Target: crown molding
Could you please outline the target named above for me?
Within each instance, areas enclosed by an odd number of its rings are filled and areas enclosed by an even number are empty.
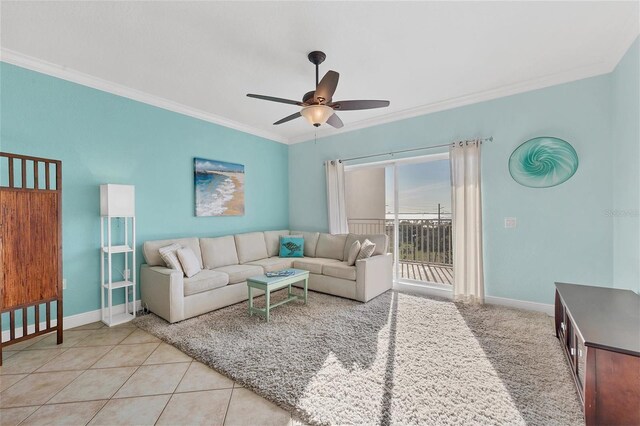
[[[288,144],[288,140],[280,135],[250,126],[213,114],[135,89],[86,74],[76,70],[26,55],[10,49],[0,48],[0,61],[92,88],[153,106],[198,119],[281,143]]]
[[[640,30],[636,16],[631,16],[625,25],[625,29],[609,53],[601,62],[586,66],[576,68],[563,72],[552,74],[527,81],[459,97],[444,100],[369,119],[347,124],[341,129],[332,129],[326,128],[315,133],[306,133],[289,139],[289,145],[349,132],[441,111],[527,92],[600,75],[611,73],[616,67],[638,36]]]
[[[0,60],[27,69],[137,101],[160,108],[216,124],[284,144],[293,144],[305,142],[316,138],[322,138],[446,110],[500,98],[609,73],[613,71],[631,45],[638,36],[638,24],[635,16],[631,16],[625,25],[625,29],[607,56],[600,62],[514,84],[453,98],[443,100],[400,111],[347,124],[341,129],[326,128],[318,130],[317,133],[308,132],[288,138],[281,135],[241,123],[138,90],[99,78],[59,65],[36,58],[5,48],[0,48]]]
[[[473,104],[531,91],[565,83],[609,73],[612,69],[609,63],[602,62],[588,66],[572,69],[568,71],[554,74],[519,83],[479,92],[472,94],[448,99],[384,115],[347,124],[342,129],[330,129],[320,130],[315,133],[307,133],[290,139],[290,144],[295,144],[323,138],[384,124]]]

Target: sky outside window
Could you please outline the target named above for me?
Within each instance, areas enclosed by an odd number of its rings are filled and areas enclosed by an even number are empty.
[[[437,218],[438,204],[440,204],[442,218],[449,218],[451,214],[451,197],[450,164],[448,159],[419,163],[401,164],[397,165],[399,209],[402,218],[414,217],[419,218]],[[393,167],[387,167],[385,179],[386,185],[386,208],[387,216],[393,215]]]

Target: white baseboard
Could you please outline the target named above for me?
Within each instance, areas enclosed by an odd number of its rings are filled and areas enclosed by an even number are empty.
[[[535,302],[491,296],[485,296],[485,303],[504,306],[515,308],[545,313],[550,316],[555,316],[555,308],[553,304],[546,304]]]
[[[64,330],[77,327],[99,321],[101,321],[101,309],[68,316],[63,318],[63,328]],[[124,313],[124,304],[125,303],[113,306],[113,314]],[[10,331],[5,329],[2,333],[2,342],[7,342],[10,338]],[[15,329],[15,337],[17,338],[22,337],[23,333],[22,327]],[[32,324],[27,327],[27,333],[30,334],[35,332],[35,324]],[[136,300],[136,311],[140,309],[141,305],[141,300]],[[46,328],[46,321],[40,323],[40,329]],[[50,324],[53,326],[57,325],[57,320],[53,319]]]
[[[101,308],[96,310],[82,313],[65,317],[64,316],[63,323],[63,329],[68,329],[99,321],[101,321]],[[112,309],[114,315],[124,313],[124,304],[114,305]],[[140,309],[141,305],[141,301],[137,299],[136,304],[136,311]]]
[[[491,296],[485,296],[485,303],[490,304],[503,306],[545,313],[550,316],[554,316],[555,310],[554,305],[499,297]],[[403,292],[420,294],[445,298],[452,299],[452,290],[428,286],[420,284],[414,284],[397,282],[393,284],[393,289]]]
[[[545,313],[550,316],[554,316],[554,305],[492,296],[485,296],[485,303]],[[447,289],[417,284],[394,282],[393,289],[402,292],[413,293],[450,299],[452,298],[452,291]],[[63,318],[63,329],[68,329],[77,327],[99,321],[101,321],[101,309],[68,316]],[[113,313],[118,314],[124,312],[124,304],[113,306]],[[9,341],[10,335],[9,330],[2,331],[2,342]],[[22,328],[16,328],[15,338],[22,337]],[[33,324],[28,326],[28,333],[35,333],[35,325]],[[136,310],[139,310],[141,306],[141,300],[136,300]],[[46,327],[46,322],[41,322],[40,327],[42,329]],[[52,320],[50,325],[56,325],[56,320]]]

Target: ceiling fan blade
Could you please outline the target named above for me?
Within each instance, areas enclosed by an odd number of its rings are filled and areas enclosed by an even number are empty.
[[[292,120],[302,116],[301,115],[300,112],[297,112],[284,118],[272,124],[277,125],[278,125]]]
[[[301,102],[292,100],[274,97],[262,95],[252,94],[247,94],[248,97],[259,99],[276,102],[294,105],[300,106],[304,106]]]
[[[325,75],[319,83],[316,89],[315,94],[315,98],[318,102],[323,103],[330,102],[335,91],[336,90],[339,78],[339,73],[334,71],[330,70]]]
[[[390,106],[390,102],[386,100],[347,100],[343,101],[332,102],[329,106],[336,110],[346,111],[351,110],[359,110],[379,108]]]
[[[335,114],[331,115],[327,121],[327,123],[335,128],[342,128],[344,124],[343,123],[341,119],[334,113]]]

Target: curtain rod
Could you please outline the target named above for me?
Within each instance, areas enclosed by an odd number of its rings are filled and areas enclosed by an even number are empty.
[[[472,139],[461,141],[457,141],[450,143],[424,147],[404,150],[397,151],[393,151],[385,153],[374,154],[356,157],[341,159],[338,161],[344,162],[375,157],[391,155],[392,156],[398,154],[410,152],[426,150],[436,148],[449,147],[454,146],[457,144],[467,144],[478,141],[482,144],[484,142],[489,142],[493,141],[493,136],[485,138],[479,139]]]

